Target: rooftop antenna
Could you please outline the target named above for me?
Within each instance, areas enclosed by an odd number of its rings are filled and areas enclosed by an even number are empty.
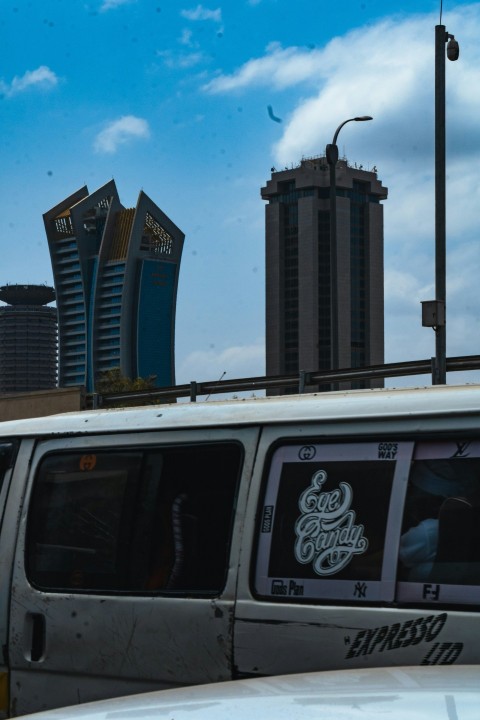
[[[226,371],[224,371],[220,377],[218,381],[219,382],[221,381],[226,374]],[[211,393],[209,393],[205,400],[205,402],[209,400]]]
[[[440,0],[440,21],[439,23],[441,26],[442,22],[442,18],[443,4],[443,0]]]

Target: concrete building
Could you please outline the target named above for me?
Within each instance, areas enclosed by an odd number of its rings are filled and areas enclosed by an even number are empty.
[[[346,368],[382,364],[384,360],[383,208],[380,201],[385,200],[388,192],[378,179],[376,172],[355,168],[342,159],[336,165],[336,208],[337,212],[336,275],[338,312],[332,313],[332,279],[330,245],[330,183],[329,168],[324,157],[302,160],[297,167],[277,172],[273,167],[271,178],[261,190],[261,197],[269,202],[266,206],[266,366],[268,376],[333,369],[332,356],[332,327],[335,322],[338,341],[338,368]]]
[[[15,393],[44,390],[55,388],[57,383],[57,310],[47,305],[55,300],[54,288],[43,285],[7,285],[0,288],[0,301],[6,304],[0,306],[0,393]]]
[[[120,202],[114,180],[90,194],[85,186],[43,215],[49,246],[56,292],[59,323],[59,387],[82,385],[91,393],[100,373],[117,368],[128,378],[155,376],[157,386],[169,386],[175,384],[174,349],[176,297],[184,233],[141,191],[135,208],[124,208]]]

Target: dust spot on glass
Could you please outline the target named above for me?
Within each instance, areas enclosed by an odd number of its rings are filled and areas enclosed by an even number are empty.
[[[48,172],[47,170],[47,175],[50,176],[54,175],[53,174],[53,171],[49,170]]]

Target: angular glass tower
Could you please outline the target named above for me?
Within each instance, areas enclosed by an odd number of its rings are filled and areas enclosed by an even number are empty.
[[[184,234],[144,193],[140,191],[136,208],[123,208],[113,179],[91,195],[85,186],[43,215],[51,258],[57,302],[59,329],[59,387],[84,385],[89,393],[94,391],[96,379],[104,371],[119,368],[122,374],[133,379],[156,375],[156,386],[169,386],[175,384],[174,346],[176,297]]]

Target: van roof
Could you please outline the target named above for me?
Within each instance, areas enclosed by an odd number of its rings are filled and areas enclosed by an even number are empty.
[[[186,402],[129,408],[91,410],[18,420],[0,422],[0,438],[20,436],[40,436],[124,432],[167,429],[258,425],[321,421],[338,422],[384,418],[420,418],[459,415],[480,415],[480,385],[464,385],[454,386],[437,386],[418,388],[353,390],[296,395],[226,400],[210,400],[206,402]]]

